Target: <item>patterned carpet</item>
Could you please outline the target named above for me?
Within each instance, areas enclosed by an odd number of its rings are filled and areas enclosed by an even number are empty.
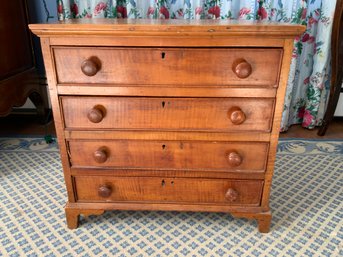
[[[215,213],[199,213],[112,211],[100,216],[92,216],[86,221],[82,219],[80,229],[72,230],[66,229],[64,210],[66,196],[58,150],[55,144],[47,145],[42,138],[0,138],[0,256],[158,256],[299,256],[343,256],[343,191],[343,141],[322,141],[282,140],[279,144],[276,167],[272,190],[271,205],[273,216],[271,232],[267,234],[257,233],[256,222],[242,219],[233,219],[229,214]]]

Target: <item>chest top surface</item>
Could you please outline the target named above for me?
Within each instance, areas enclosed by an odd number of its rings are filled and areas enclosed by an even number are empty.
[[[125,34],[171,36],[169,35],[188,36],[194,35],[221,36],[228,36],[232,35],[253,37],[260,36],[264,36],[288,38],[293,38],[304,31],[304,26],[300,25],[288,24],[272,22],[225,20],[163,20],[141,19],[73,19],[59,22],[43,24],[30,24],[30,29],[36,34],[40,36],[63,35],[73,34],[74,35],[108,35]]]

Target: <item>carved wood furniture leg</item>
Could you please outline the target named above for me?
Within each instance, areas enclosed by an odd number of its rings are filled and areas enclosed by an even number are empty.
[[[69,229],[76,229],[78,227],[78,223],[79,219],[80,210],[66,207],[65,209],[67,225]]]
[[[46,88],[42,89],[40,93],[36,92],[34,92],[29,95],[29,99],[32,101],[35,106],[36,107],[38,116],[41,123],[44,124],[48,122],[49,121],[48,119],[49,111],[48,113],[49,106],[47,100],[47,93],[42,91],[47,89],[44,89]]]
[[[249,213],[232,213],[232,216],[236,218],[240,218],[255,219],[258,223],[258,229],[260,233],[267,233],[270,231],[270,227],[272,218],[272,215],[270,211],[266,212],[256,213],[255,214]]]
[[[319,130],[318,133],[319,136],[324,136],[329,124],[332,120],[336,109],[340,94],[342,84],[343,80],[343,0],[338,0],[336,4],[336,8],[334,16],[332,32],[331,47],[331,61],[332,65],[331,72],[331,84],[329,100],[326,112],[323,119],[322,125]]]
[[[258,223],[258,229],[260,233],[268,233],[270,230],[271,221],[272,217],[271,212],[265,212],[267,213],[263,213],[259,214],[257,218],[256,219]]]
[[[78,226],[79,221],[79,217],[81,214],[85,217],[87,217],[91,215],[102,215],[104,212],[104,210],[86,209],[81,209],[68,206],[66,206],[65,209],[67,225],[69,229],[76,229]]]

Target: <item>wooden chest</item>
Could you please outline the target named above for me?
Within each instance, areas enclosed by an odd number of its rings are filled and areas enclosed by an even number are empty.
[[[41,38],[42,47],[68,196],[68,202],[65,208],[68,228],[77,228],[79,215],[101,214],[106,210],[162,210],[227,212],[236,217],[257,219],[260,232],[269,232],[271,217],[269,198],[285,91],[292,52],[294,37],[304,30],[303,26],[262,23],[223,21],[199,21],[115,20],[74,20],[53,24],[30,24],[31,30]]]

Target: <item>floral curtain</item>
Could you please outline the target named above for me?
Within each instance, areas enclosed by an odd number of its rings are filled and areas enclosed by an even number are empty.
[[[205,0],[58,0],[58,16],[60,20],[74,18],[122,18],[181,19],[226,19],[265,20],[307,25],[306,33],[295,39],[294,44],[293,55],[287,88],[281,130],[286,131],[290,125],[301,123],[304,128],[313,128],[321,123],[327,103],[330,84],[330,43],[332,24],[336,0]]]

